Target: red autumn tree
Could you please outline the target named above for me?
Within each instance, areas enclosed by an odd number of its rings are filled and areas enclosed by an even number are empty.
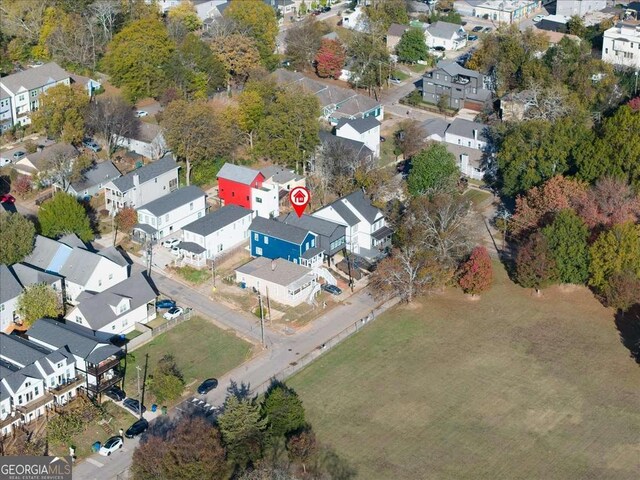
[[[627,311],[633,305],[640,302],[640,278],[632,272],[626,270],[625,272],[615,273],[611,276],[604,290],[607,304],[622,311]]]
[[[633,110],[636,111],[640,111],[640,96],[632,99],[628,102],[628,106]]]
[[[306,474],[306,463],[318,449],[315,433],[309,428],[291,436],[287,441],[286,447],[289,452],[291,458],[298,461],[302,464],[303,470]]]
[[[630,185],[623,180],[613,177],[604,177],[599,179],[589,191],[585,199],[580,200],[577,210],[578,214],[590,228],[601,227],[607,229],[615,225],[630,222],[637,222],[640,218],[640,196],[634,192]]]
[[[563,210],[575,208],[586,201],[587,193],[587,184],[558,175],[551,178],[541,186],[530,189],[525,196],[518,197],[516,201],[516,210],[510,222],[511,231],[516,236],[523,236],[540,227],[556,213]]]
[[[129,234],[133,228],[138,222],[138,218],[136,210],[130,207],[125,207],[116,214],[114,221],[115,223],[116,230],[114,238],[114,244],[115,244],[118,232],[124,232],[125,234]]]
[[[344,65],[346,57],[345,51],[341,43],[336,40],[324,39],[316,56],[317,65],[316,66],[317,74],[321,77],[325,77],[338,78]]]
[[[465,293],[469,293],[475,296],[489,289],[491,285],[493,277],[492,262],[488,252],[486,248],[482,246],[476,246],[473,250],[468,260],[462,264],[460,275],[458,282]]]
[[[536,232],[519,248],[516,258],[516,277],[519,284],[526,288],[533,288],[538,292],[543,288],[550,285],[554,282],[557,275],[556,265],[545,237],[540,232]]]

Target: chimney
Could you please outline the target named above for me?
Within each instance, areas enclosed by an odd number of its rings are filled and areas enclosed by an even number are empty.
[[[275,272],[276,264],[275,260],[272,260],[271,263],[271,270]]]
[[[134,187],[138,187],[139,185],[139,173],[138,175],[137,173],[133,175],[133,183]]]
[[[475,129],[473,129],[473,139],[476,140],[477,140],[477,130]]]

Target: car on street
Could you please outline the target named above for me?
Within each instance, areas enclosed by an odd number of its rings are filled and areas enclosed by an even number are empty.
[[[26,155],[26,152],[22,151],[17,151],[12,154],[14,160],[18,160],[20,159]]]
[[[115,451],[123,447],[123,441],[122,437],[118,436],[113,436],[108,439],[101,447],[98,453],[103,456],[109,456]]]
[[[321,289],[333,295],[340,295],[343,291],[338,287],[334,285],[328,284],[321,284]]]
[[[170,249],[177,245],[181,242],[179,239],[175,238],[173,239],[166,240],[162,242],[162,246],[167,248]]]
[[[167,319],[168,320],[174,319],[178,317],[183,314],[183,309],[180,307],[175,307],[168,310],[168,311],[163,314],[163,318]]]
[[[123,390],[116,386],[112,386],[114,387],[109,388],[105,393],[108,397],[117,402],[123,401],[126,397],[126,393]]]
[[[2,167],[8,165],[12,163],[12,160],[6,157],[4,157],[0,156],[0,167]]]
[[[474,41],[478,40],[478,36],[476,35],[469,35],[468,37],[468,41]]]
[[[472,29],[472,32],[478,33],[482,31],[484,27],[480,26],[477,26]]]
[[[125,435],[126,438],[133,438],[141,434],[148,429],[149,425],[148,421],[143,418],[135,422],[126,430]]]
[[[392,77],[388,80],[392,83],[395,84],[400,84],[401,82],[400,78]]]
[[[4,194],[0,195],[0,203],[14,204],[16,200],[11,194]]]
[[[214,389],[218,386],[218,380],[214,378],[211,378],[204,380],[197,389],[197,393],[201,395],[203,395]]]
[[[533,22],[537,22],[535,23],[542,21],[544,19],[544,15],[538,14],[540,15],[536,15],[533,19]]]
[[[143,110],[139,110],[135,112],[135,116],[138,118],[144,117],[148,116],[148,112]]]
[[[168,299],[163,299],[156,302],[156,308],[161,309],[170,309],[176,307],[176,302],[172,300]]]
[[[83,145],[90,150],[97,153],[101,150],[101,146],[98,143],[91,139],[86,139],[84,140],[83,141]]]
[[[433,50],[437,52],[444,52],[446,51],[445,47],[441,46],[435,46],[437,47],[433,47]]]
[[[138,416],[140,415],[140,402],[136,399],[130,398],[126,398],[123,402],[123,406],[125,407]],[[146,412],[146,407],[142,406],[142,413]]]
[[[172,247],[171,246],[170,253],[174,256],[179,257],[181,254],[181,250],[177,245]]]
[[[321,11],[324,13],[331,11],[331,7],[330,6],[326,6],[324,7],[323,7]]]

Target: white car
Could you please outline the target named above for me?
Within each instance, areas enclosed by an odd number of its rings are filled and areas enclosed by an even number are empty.
[[[182,253],[180,248],[177,246],[173,246],[172,248],[171,246],[170,253],[174,256],[179,257]]]
[[[144,117],[148,116],[148,112],[143,110],[138,110],[140,111],[136,111],[135,116],[138,118]]]
[[[162,242],[162,246],[167,247],[165,248],[171,249],[176,246],[180,243],[180,240],[175,238],[173,239],[166,240]]]
[[[533,19],[533,21],[537,23],[538,22],[542,21],[544,19],[544,15],[536,15]]]
[[[175,307],[168,310],[168,311],[164,313],[163,318],[170,320],[174,319],[178,317],[183,314],[183,309],[180,307]]]
[[[114,436],[109,438],[101,447],[98,453],[103,456],[109,456],[115,451],[123,447],[123,441],[122,437],[118,436]]]

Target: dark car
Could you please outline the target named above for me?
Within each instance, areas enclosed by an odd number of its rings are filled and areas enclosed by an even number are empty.
[[[334,285],[326,284],[321,284],[321,289],[333,295],[340,295],[343,291],[338,287]]]
[[[117,402],[122,401],[126,398],[126,394],[123,390],[116,386],[112,386],[114,387],[109,388],[105,393],[108,397]]]
[[[330,6],[326,6],[322,8],[322,12],[325,13],[331,11],[331,7]]]
[[[480,26],[477,26],[473,28],[472,31],[473,32],[477,33],[482,31],[484,27]]]
[[[156,302],[156,308],[161,309],[168,309],[175,308],[176,306],[176,302],[172,300],[168,299],[163,299]]]
[[[89,138],[88,139],[84,139],[82,143],[87,148],[91,150],[96,153],[100,151],[101,149],[100,145],[93,140]]]
[[[437,46],[432,49],[435,51],[440,52],[444,52],[446,51],[445,47],[441,46]]]
[[[383,136],[380,136],[380,142],[385,142],[386,140],[387,139]]]
[[[214,378],[210,378],[202,382],[202,383],[197,389],[198,394],[203,395],[207,393],[211,390],[216,388],[218,385],[218,380]]]
[[[131,398],[127,398],[123,401],[123,405],[135,414],[140,416],[140,402],[136,399]],[[146,412],[146,407],[142,406],[142,413]]]
[[[141,434],[148,429],[149,425],[148,421],[143,418],[139,420],[134,423],[126,430],[125,435],[126,438],[133,438]]]
[[[474,41],[478,40],[478,36],[476,35],[469,35],[468,37],[468,41]]]

